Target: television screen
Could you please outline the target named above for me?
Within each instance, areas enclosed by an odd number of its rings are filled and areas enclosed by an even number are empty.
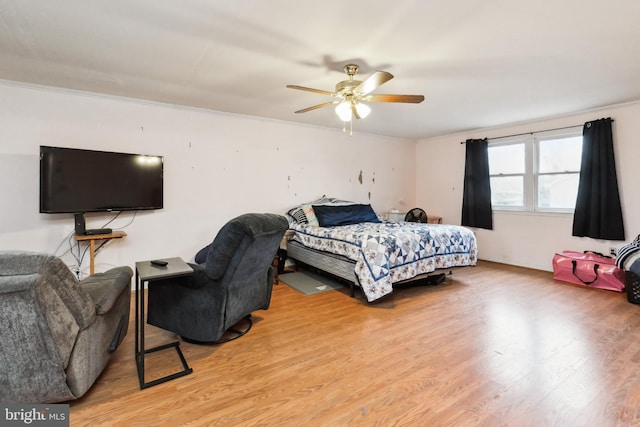
[[[80,213],[91,212],[160,209],[163,207],[163,157],[157,156],[41,146],[40,151],[40,213]]]

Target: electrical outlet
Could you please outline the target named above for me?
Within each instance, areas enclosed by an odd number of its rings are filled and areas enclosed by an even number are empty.
[[[610,249],[609,251],[611,256],[616,256],[617,254],[617,249],[615,247],[611,247],[608,249]]]

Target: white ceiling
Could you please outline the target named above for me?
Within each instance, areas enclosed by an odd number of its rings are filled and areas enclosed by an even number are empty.
[[[374,93],[425,94],[426,100],[420,104],[373,103],[370,117],[354,122],[354,131],[411,138],[420,138],[537,119],[640,99],[640,0],[528,0],[437,0],[394,1],[364,0],[339,1],[247,0],[124,0],[84,1],[0,0],[0,79],[163,102],[341,129],[342,125],[331,107],[295,115],[294,111],[330,100],[324,95],[287,89],[287,83],[332,91],[338,81],[346,79],[341,67],[353,61],[361,66],[361,79],[378,68],[396,75]]]

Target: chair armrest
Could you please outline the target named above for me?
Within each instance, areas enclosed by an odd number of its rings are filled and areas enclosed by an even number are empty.
[[[130,293],[131,289],[131,278],[133,274],[131,268],[126,266],[111,269],[104,273],[95,274],[84,279],[80,282],[82,286],[90,296],[96,307],[96,314],[100,315],[108,312],[112,307],[118,296],[127,288]]]
[[[205,265],[193,264],[188,264],[193,268],[194,272],[189,276],[187,276],[188,280],[187,285],[192,288],[197,289],[204,287],[211,279],[207,273]]]

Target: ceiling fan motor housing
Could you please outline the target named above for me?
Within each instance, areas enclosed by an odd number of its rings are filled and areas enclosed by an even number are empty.
[[[340,82],[336,84],[336,87],[335,92],[340,94],[353,93],[354,93],[353,89],[354,89],[363,82],[356,80],[346,80]]]

